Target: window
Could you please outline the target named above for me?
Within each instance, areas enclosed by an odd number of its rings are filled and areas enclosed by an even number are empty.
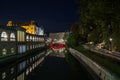
[[[35,41],[34,35],[32,40]]]
[[[15,41],[15,35],[16,34],[12,33],[10,35],[10,41]]]
[[[14,72],[14,68],[11,68],[11,74],[15,73]]]
[[[6,73],[4,71],[2,74],[2,79],[5,79],[6,77]]]
[[[8,41],[8,36],[6,32],[2,32],[1,35],[1,41]]]
[[[32,41],[32,36],[30,36],[30,41]]]
[[[29,45],[27,45],[27,50],[29,50]]]
[[[18,48],[18,53],[22,53],[26,52],[26,45],[19,45]]]
[[[13,53],[15,52],[14,48],[11,48],[11,53],[15,54]]]
[[[26,45],[22,45],[22,51],[25,52],[26,52]]]
[[[18,68],[19,71],[23,70],[24,68],[25,70],[26,65],[26,61],[22,61],[24,62],[19,63]]]
[[[29,67],[26,71],[26,75],[30,74],[29,73]]]
[[[7,54],[7,50],[4,48],[2,51],[3,56],[5,56]]]
[[[29,40],[29,36],[27,34],[26,39],[28,42]]]

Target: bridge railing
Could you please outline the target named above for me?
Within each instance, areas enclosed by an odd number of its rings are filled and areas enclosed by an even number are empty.
[[[81,59],[95,74],[102,80],[120,80],[120,79],[117,79],[119,78],[115,76],[110,73],[110,72],[103,68],[99,65],[87,57],[81,53],[74,49],[70,48],[69,50],[72,55],[79,61],[81,62]]]

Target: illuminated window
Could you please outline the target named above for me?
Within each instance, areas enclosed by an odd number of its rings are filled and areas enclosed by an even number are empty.
[[[7,54],[7,50],[4,48],[2,51],[3,56],[5,56]]]
[[[14,48],[11,48],[11,53],[14,53],[15,52]]]
[[[34,36],[33,38],[33,42],[35,40]]]
[[[18,53],[22,53],[26,52],[26,45],[19,45],[18,48]]]
[[[26,75],[30,74],[29,73],[29,67],[26,71]]]
[[[27,34],[26,39],[28,42],[29,40],[29,36]]]
[[[6,32],[2,32],[1,35],[1,41],[8,41],[8,36]]]
[[[30,67],[30,73],[32,71],[32,67]]]
[[[11,68],[11,74],[15,73],[14,72],[14,68]]]
[[[30,41],[32,41],[32,36],[30,36]]]
[[[26,45],[22,45],[22,51],[25,52],[26,52]]]
[[[10,35],[10,41],[15,41],[15,35],[16,34],[12,33]]]
[[[6,73],[4,71],[2,74],[2,79],[5,79],[6,77]]]

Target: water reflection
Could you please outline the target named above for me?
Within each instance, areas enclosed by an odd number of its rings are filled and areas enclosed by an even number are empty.
[[[61,53],[62,51],[63,53],[66,48],[61,48],[59,49],[51,49],[55,52],[60,52]]]
[[[44,58],[43,56],[44,56],[46,52],[44,52],[46,51],[42,52],[36,55],[30,57],[26,59],[17,61],[6,66],[0,68],[0,80],[26,80],[27,79],[27,75],[29,75],[41,62]]]

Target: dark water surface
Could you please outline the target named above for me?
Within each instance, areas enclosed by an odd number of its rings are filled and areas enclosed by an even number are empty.
[[[47,56],[40,66],[33,72],[31,72],[33,73],[29,75],[27,80],[41,80],[39,79],[44,80],[93,80],[88,73],[88,71],[87,73],[83,66],[76,61],[70,54],[66,54],[66,57],[63,56],[63,53],[56,53],[54,52],[52,53],[48,56]]]
[[[78,62],[69,54],[68,53],[64,55],[65,54],[61,53],[53,52],[49,55],[42,61],[43,58],[41,57],[46,53],[44,52],[40,52],[39,54],[29,57],[28,57],[23,60],[16,61],[13,63],[5,65],[7,66],[1,67],[0,68],[0,80],[93,80],[83,66]]]

